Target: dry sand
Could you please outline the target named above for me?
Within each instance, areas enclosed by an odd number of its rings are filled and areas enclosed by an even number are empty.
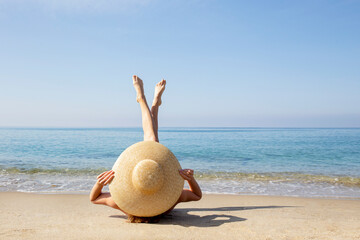
[[[262,239],[266,240],[291,239],[360,239],[360,200],[339,200],[281,197],[256,196],[216,195],[205,195],[201,201],[179,204],[172,214],[156,224],[135,224],[127,223],[125,217],[120,211],[104,206],[90,204],[87,195],[73,194],[34,194],[1,192],[0,197],[0,239],[158,239]]]

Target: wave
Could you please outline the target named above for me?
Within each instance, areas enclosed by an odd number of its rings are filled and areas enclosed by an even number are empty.
[[[28,175],[37,174],[49,174],[70,175],[95,175],[108,170],[110,169],[102,168],[92,169],[88,168],[84,169],[61,168],[53,169],[33,168],[28,169],[22,168],[10,167],[12,168],[0,168],[0,174],[30,174]]]
[[[195,172],[195,178],[202,181],[217,181],[221,180],[224,181],[245,182],[243,181],[252,182],[283,183],[291,183],[291,182],[307,184],[312,183],[316,183],[320,184],[325,183],[332,185],[342,185],[352,187],[360,187],[360,177],[344,176],[332,176],[300,173],[296,172],[270,172],[260,173],[238,172],[212,171],[205,171],[201,172]],[[102,168],[87,168],[83,169],[61,168],[54,169],[34,168],[29,169],[12,167],[12,168],[0,168],[0,174],[16,174],[37,175],[52,174],[70,176],[97,175],[110,169]]]
[[[257,173],[231,172],[222,172],[199,172],[195,174],[195,178],[203,180],[218,180],[241,181],[250,181],[273,182],[285,182],[310,183],[325,183],[333,185],[342,185],[349,186],[360,187],[360,177],[342,176],[335,176],[319,175],[299,173],[295,172]]]

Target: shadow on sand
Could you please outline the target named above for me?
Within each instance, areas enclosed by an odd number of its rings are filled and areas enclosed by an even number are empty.
[[[280,208],[291,207],[296,207],[294,206],[248,206],[246,207],[229,207],[207,208],[192,208],[174,209],[170,214],[163,216],[158,224],[163,225],[179,225],[184,227],[188,227],[192,226],[197,227],[216,227],[226,223],[245,221],[248,219],[242,218],[228,214],[222,214],[220,213],[201,216],[194,214],[189,214],[189,212],[199,212],[203,211],[212,212],[223,212],[238,211],[260,209]],[[108,217],[116,218],[120,218],[127,219],[126,215],[112,215]]]
[[[174,225],[179,225],[185,227],[195,226],[198,227],[215,227],[227,223],[244,221],[248,220],[246,218],[242,218],[232,215],[228,214],[221,214],[221,213],[202,216],[197,215],[193,214],[189,214],[189,212],[199,212],[203,211],[212,212],[223,212],[238,211],[258,209],[279,208],[290,207],[294,206],[249,206],[247,207],[229,207],[207,208],[194,208],[174,209],[170,214],[165,216],[160,222],[160,224],[169,225],[169,224]]]

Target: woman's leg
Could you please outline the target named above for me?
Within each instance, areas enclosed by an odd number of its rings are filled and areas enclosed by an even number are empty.
[[[147,104],[146,98],[145,98],[143,86],[143,82],[140,78],[135,75],[133,77],[133,84],[135,89],[137,93],[137,101],[140,105],[142,116],[142,123],[144,134],[144,141],[154,141],[158,142],[157,135],[155,132],[154,125],[155,127],[152,117],[151,113]]]
[[[151,113],[154,125],[154,130],[157,140],[159,140],[158,135],[158,109],[162,102],[161,99],[162,93],[164,92],[166,83],[166,80],[163,79],[163,80],[156,84],[155,89],[154,97],[151,109]]]

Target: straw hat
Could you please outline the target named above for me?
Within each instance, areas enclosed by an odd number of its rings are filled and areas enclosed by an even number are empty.
[[[119,156],[112,169],[115,173],[115,177],[109,186],[110,192],[113,199],[120,209],[131,215],[142,217],[149,217],[158,215],[170,209],[177,201],[181,194],[183,188],[184,182],[178,171],[181,167],[178,161],[172,152],[167,148],[161,144],[153,141],[144,141],[135,144],[129,147]]]

